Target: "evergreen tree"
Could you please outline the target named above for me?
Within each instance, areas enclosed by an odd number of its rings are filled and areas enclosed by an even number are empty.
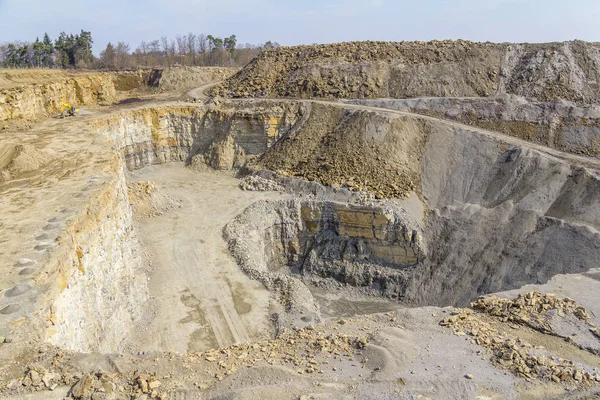
[[[47,67],[51,67],[53,64],[54,47],[53,43],[48,34],[49,33],[45,33],[44,36],[42,43],[43,45],[43,51],[42,66]]]
[[[229,37],[224,39],[224,45],[225,49],[232,53],[234,52],[236,48],[237,40],[236,35],[232,35]]]
[[[80,34],[76,35],[68,35],[64,32],[61,32],[55,43],[55,51],[57,58],[57,63],[64,68],[88,67],[92,65],[93,59],[92,48],[93,40],[90,32],[82,30]]]
[[[64,68],[69,68],[75,66],[75,40],[73,35],[68,35],[64,32],[61,32],[59,36],[56,40],[54,45],[57,58],[57,64]]]
[[[83,67],[83,68],[91,66],[93,59],[92,47],[93,41],[91,34],[91,32],[81,30],[80,34],[75,36],[74,65],[79,68]]]
[[[100,65],[102,68],[113,69],[115,68],[116,53],[114,47],[110,41],[107,45],[106,49],[100,53]]]
[[[27,44],[19,45],[11,44],[8,45],[6,55],[6,62],[7,67],[18,68],[22,68],[27,67],[30,61],[29,58],[29,47]]]

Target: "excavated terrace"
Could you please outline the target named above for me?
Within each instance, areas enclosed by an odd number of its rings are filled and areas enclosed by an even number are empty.
[[[33,179],[14,180],[5,185],[5,243],[12,244],[7,232],[31,232],[31,238],[14,243],[16,248],[3,252],[3,263],[14,265],[2,308],[3,327],[26,316],[37,334],[64,348],[82,351],[120,352],[133,345],[125,339],[142,315],[149,288],[138,272],[143,263],[127,193],[127,173],[147,166],[173,162],[230,172],[240,167],[279,187],[284,196],[239,191],[232,177],[229,189],[221,193],[207,186],[196,192],[214,196],[196,200],[172,188],[165,193],[189,204],[181,216],[198,222],[174,224],[168,238],[160,235],[162,223],[153,222],[159,235],[149,239],[154,250],[166,242],[164,252],[176,257],[158,263],[162,269],[194,273],[194,264],[203,263],[213,269],[222,261],[203,252],[214,252],[222,230],[242,270],[286,301],[257,300],[260,315],[248,318],[263,321],[253,328],[263,336],[270,336],[269,316],[279,305],[279,325],[292,326],[321,320],[319,308],[304,282],[324,288],[357,287],[357,293],[381,295],[405,305],[463,305],[483,294],[518,288],[526,284],[544,283],[557,274],[585,272],[599,264],[598,172],[578,165],[575,156],[562,155],[499,135],[484,134],[468,127],[390,112],[321,103],[274,101],[242,101],[215,107],[176,105],[134,109],[106,117],[91,116],[69,124],[69,130],[80,129],[79,135],[56,137],[64,122],[51,122],[24,135],[23,142],[44,153],[57,155],[42,167],[45,172]],[[219,305],[225,327],[211,326],[218,347],[249,339],[250,321],[242,324],[222,310],[235,309],[230,292],[225,299],[206,299],[206,289],[197,289],[192,301],[230,303]],[[201,211],[210,204],[228,199],[245,199],[214,212],[223,218],[219,225]],[[187,229],[209,232],[214,236],[210,245],[178,239]],[[183,290],[192,290],[192,282],[214,281],[198,269],[199,275],[183,275]],[[56,215],[43,221],[36,218],[49,213],[35,210],[49,205]],[[161,168],[146,178],[142,172],[138,180],[160,181]],[[156,349],[185,351],[196,347],[180,344]],[[205,185],[188,170],[185,181]],[[227,261],[232,274],[236,268],[231,257],[218,255]],[[255,285],[244,279],[240,286]],[[228,252],[224,241],[220,252]],[[40,295],[45,301],[32,301]]]
[[[47,120],[1,145],[0,262],[8,272],[0,279],[0,336],[11,338],[14,350],[2,353],[6,372],[16,373],[15,355],[46,343],[77,353],[126,354],[172,351],[190,353],[275,337],[288,328],[309,326],[329,319],[416,306],[464,306],[481,295],[546,283],[558,274],[580,274],[597,267],[600,261],[600,188],[599,161],[455,122],[362,105],[293,100],[237,100],[207,106],[183,102],[109,108],[74,120]]]

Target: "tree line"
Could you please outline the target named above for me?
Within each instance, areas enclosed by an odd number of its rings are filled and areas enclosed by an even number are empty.
[[[178,35],[172,39],[165,36],[151,41],[142,41],[133,52],[126,42],[109,43],[97,58],[92,52],[93,39],[91,32],[82,30],[79,34],[67,34],[63,32],[53,41],[46,32],[42,40],[37,39],[33,42],[13,42],[0,45],[0,66],[7,68],[51,68],[110,69],[128,69],[173,66],[243,66],[266,49],[280,46],[275,42],[268,42],[258,45],[247,44],[239,45],[236,35],[225,37],[190,33],[186,35]]]
[[[56,40],[51,40],[47,32],[41,41],[37,37],[34,43],[21,42],[17,42],[0,45],[0,62],[4,67],[17,68],[89,68],[93,66],[94,58],[92,51],[93,40],[90,31],[82,31],[78,34],[67,34],[62,32]]]

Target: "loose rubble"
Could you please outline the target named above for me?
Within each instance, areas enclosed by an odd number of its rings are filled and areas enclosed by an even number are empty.
[[[469,309],[456,309],[451,316],[442,320],[439,324],[453,330],[455,335],[472,337],[471,341],[488,349],[492,363],[500,368],[508,370],[518,376],[531,380],[535,379],[579,385],[590,385],[600,381],[600,374],[591,372],[571,360],[567,360],[536,348],[524,340],[516,336],[503,334],[483,317],[490,316],[502,323],[518,323],[527,325],[544,333],[553,334],[552,328],[544,319],[548,311],[553,310],[566,314],[573,314],[583,320],[590,321],[587,311],[570,298],[560,299],[553,295],[530,292],[513,300],[499,298],[495,296],[483,297],[472,303],[471,307],[480,312],[474,312]]]
[[[137,216],[142,217],[151,217],[161,215],[165,212],[171,209],[176,208],[181,206],[180,202],[163,193],[157,188],[153,182],[143,181],[133,182],[131,181],[127,183],[129,201]]]
[[[511,93],[542,100],[563,99],[589,103],[598,101],[600,94],[596,82],[598,52],[597,44],[578,41],[559,43],[534,44],[480,43],[461,40],[435,41],[427,42],[380,42],[370,41],[287,47],[281,47],[264,52],[234,76],[212,90],[212,95],[229,97],[362,98],[461,97],[485,97],[500,93]]]
[[[240,183],[240,189],[247,191],[276,191],[283,192],[287,190],[277,182],[257,176],[253,175],[249,175],[243,179]]]
[[[220,381],[239,370],[257,365],[284,365],[293,368],[299,375],[314,374],[322,374],[326,364],[335,359],[351,359],[362,352],[369,343],[368,335],[363,336],[343,333],[332,333],[310,326],[303,329],[285,330],[275,339],[260,342],[240,344],[199,353],[191,353],[184,355],[182,360],[187,368],[203,369],[210,377],[208,382],[198,383],[198,387],[206,388],[211,381]],[[40,367],[28,368],[22,379],[12,380],[5,387],[0,386],[0,393],[20,393],[34,391],[53,390],[58,386],[70,386],[69,397],[74,399],[95,400],[110,398],[156,399],[169,399],[168,393],[163,391],[163,380],[170,381],[173,377],[168,375],[159,376],[156,372],[136,371],[131,375],[111,374],[102,371],[78,376],[60,370],[63,351],[56,355],[52,364],[59,373]],[[176,355],[166,354],[159,357],[174,359]]]
[[[560,316],[571,314],[581,320],[591,324],[590,316],[585,308],[580,306],[573,300],[569,298],[561,299],[552,294],[544,294],[537,292],[531,292],[524,295],[520,295],[515,299],[503,299],[496,296],[481,297],[471,304],[471,307],[478,310],[495,317],[499,317],[502,322],[516,322],[525,324],[546,333],[553,333],[554,329],[547,318],[550,310],[554,310]]]

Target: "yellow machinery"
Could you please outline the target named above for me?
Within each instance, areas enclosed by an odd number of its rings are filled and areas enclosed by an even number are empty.
[[[65,102],[64,101],[61,105],[61,113],[57,116],[60,118],[64,118],[70,116],[76,116],[79,111],[79,109],[69,103]]]

